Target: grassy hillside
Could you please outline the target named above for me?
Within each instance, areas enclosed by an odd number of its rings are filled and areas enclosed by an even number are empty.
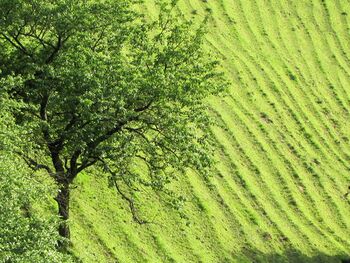
[[[145,193],[141,196],[145,202],[140,209],[147,218],[153,219],[153,224],[139,226],[133,222],[127,206],[115,192],[107,187],[101,187],[107,179],[102,176],[93,176],[87,173],[79,178],[73,191],[72,218],[73,252],[85,262],[288,262],[340,262],[341,258],[350,257],[350,201],[343,198],[350,180],[350,2],[341,0],[278,0],[181,0],[178,10],[186,17],[203,17],[207,12],[211,15],[207,47],[223,58],[225,69],[232,83],[229,96],[223,99],[210,99],[211,111],[222,125],[211,130],[218,143],[216,155],[218,162],[216,174],[207,179],[195,174],[190,174],[174,185],[178,191],[187,195],[189,199],[184,208],[190,220],[183,220],[154,196]],[[151,0],[145,0],[145,13],[152,16],[156,12]]]

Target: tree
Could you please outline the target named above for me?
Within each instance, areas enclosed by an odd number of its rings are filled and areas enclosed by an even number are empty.
[[[181,22],[173,11],[176,0],[170,4],[160,3],[160,15],[156,21],[148,22],[141,16],[133,12],[133,0],[49,0],[0,0],[0,66],[2,79],[21,78],[7,93],[10,97],[23,104],[21,111],[15,114],[17,124],[25,131],[26,141],[36,150],[22,150],[20,154],[33,169],[46,169],[60,187],[56,198],[60,217],[66,221],[69,217],[70,185],[80,172],[92,166],[102,166],[110,175],[110,181],[129,204],[135,220],[142,224],[135,211],[132,197],[126,195],[120,188],[121,183],[133,190],[141,184],[157,191],[164,190],[167,183],[176,177],[175,171],[182,174],[188,166],[206,175],[211,167],[211,142],[207,132],[211,123],[205,101],[208,96],[220,94],[227,86],[217,68],[217,62],[210,59],[202,49],[204,30],[202,25],[198,26],[191,22]],[[70,238],[68,223],[62,223],[59,228],[59,235]],[[141,175],[133,169],[135,163],[141,163],[147,167]]]

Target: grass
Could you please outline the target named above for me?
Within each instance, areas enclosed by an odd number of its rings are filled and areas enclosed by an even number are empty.
[[[77,188],[73,191],[72,218],[73,252],[86,262],[340,262],[341,258],[350,258],[350,216],[349,201],[343,198],[350,181],[350,55],[350,5],[347,1],[335,0],[310,1],[214,0],[181,0],[178,9],[185,18],[200,17],[210,13],[209,33],[206,40],[206,48],[222,58],[224,68],[232,83],[229,96],[222,99],[214,98],[210,101],[211,111],[221,125],[212,129],[212,135],[217,141],[217,153],[215,157],[218,161],[216,172],[209,180],[195,174],[191,174],[177,182],[177,188],[190,199],[183,208],[190,220],[183,220],[154,196],[145,196],[145,202],[140,208],[150,218],[154,219],[154,224],[140,226],[132,222],[127,206],[107,184],[107,178],[85,174],[76,181]],[[153,1],[146,0],[144,6],[149,15],[155,14]]]

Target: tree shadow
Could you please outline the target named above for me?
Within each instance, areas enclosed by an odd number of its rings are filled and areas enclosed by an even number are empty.
[[[285,250],[282,254],[274,253],[268,253],[268,254],[255,250],[245,249],[241,251],[244,256],[244,262],[242,257],[242,262],[261,263],[321,263],[350,263],[350,254],[327,255],[321,252],[315,252],[315,254],[311,256],[303,254],[302,252],[295,249],[289,249]]]

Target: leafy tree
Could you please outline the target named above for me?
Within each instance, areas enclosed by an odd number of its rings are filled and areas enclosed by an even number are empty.
[[[169,4],[160,4],[160,14],[156,21],[148,22],[141,16],[135,13],[132,0],[0,0],[0,66],[2,79],[21,78],[7,91],[10,97],[23,104],[20,112],[15,114],[17,124],[21,126],[27,143],[33,146],[35,150],[21,152],[22,157],[35,169],[44,168],[60,187],[56,198],[60,215],[64,221],[69,218],[70,185],[80,172],[92,166],[102,166],[110,175],[110,181],[129,204],[135,220],[142,222],[136,215],[132,197],[122,191],[120,184],[136,190],[138,185],[144,185],[156,191],[164,190],[167,183],[190,167],[206,175],[211,165],[211,142],[207,131],[211,123],[204,98],[221,93],[227,86],[217,68],[217,62],[211,60],[202,49],[204,26],[196,26],[191,22],[181,22],[173,11],[176,0]],[[59,226],[60,235],[69,239],[69,226],[65,223]],[[143,164],[147,168],[141,175],[133,169],[135,163]]]

